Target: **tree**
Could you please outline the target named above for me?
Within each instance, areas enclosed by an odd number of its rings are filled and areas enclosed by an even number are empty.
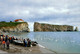
[[[12,22],[11,20],[10,22]]]

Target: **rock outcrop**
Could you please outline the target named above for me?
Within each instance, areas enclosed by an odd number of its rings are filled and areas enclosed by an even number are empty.
[[[34,32],[38,32],[45,31],[73,31],[73,26],[67,25],[54,25],[46,24],[35,22],[34,25]]]
[[[16,26],[12,26],[0,27],[0,31],[5,32],[30,32],[29,28],[28,27],[28,23],[26,22],[18,24]]]
[[[76,27],[74,31],[78,31],[78,27]]]

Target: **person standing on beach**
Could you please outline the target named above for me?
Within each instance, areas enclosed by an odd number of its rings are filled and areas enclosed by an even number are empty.
[[[3,39],[2,35],[1,38],[1,44],[3,40]]]
[[[28,40],[28,47],[31,47],[31,40]]]
[[[6,43],[8,39],[8,35],[6,35],[5,40]]]
[[[25,39],[25,47],[27,47],[27,41]]]
[[[9,41],[11,44],[11,37],[9,37]]]
[[[23,42],[25,47],[27,47],[27,42],[24,38]]]
[[[9,48],[9,43],[10,45],[9,39],[6,43],[7,47],[8,50]]]
[[[25,47],[25,38],[23,41]]]
[[[3,37],[5,37],[4,34]]]
[[[13,37],[11,37],[11,43],[13,43]]]
[[[6,43],[4,39],[2,42],[3,48],[5,48],[5,43]]]
[[[15,40],[14,36],[13,35],[12,39]]]

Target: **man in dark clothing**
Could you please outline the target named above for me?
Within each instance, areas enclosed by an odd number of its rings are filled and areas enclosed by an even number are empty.
[[[5,40],[6,43],[8,39],[8,35],[6,35]]]
[[[28,47],[31,47],[31,40],[28,40]]]
[[[23,41],[25,47],[25,38]]]
[[[9,43],[10,45],[9,41],[9,39],[6,43],[7,47],[8,50],[9,48]]]
[[[13,40],[15,40],[14,35],[13,38],[12,36]]]

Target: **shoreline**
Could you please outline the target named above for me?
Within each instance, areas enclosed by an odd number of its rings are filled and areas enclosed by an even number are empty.
[[[53,52],[45,48],[40,47],[39,45],[31,47],[25,47],[18,45],[10,44],[10,49],[9,50],[5,49],[3,49],[1,43],[0,45],[0,51],[3,53],[56,53],[54,52]]]
[[[53,53],[58,54],[54,51],[50,50],[45,47],[41,45],[40,47],[38,44],[38,46],[40,49],[42,53]]]
[[[24,47],[19,45],[11,44],[10,45],[10,49],[9,50],[5,49],[2,48],[2,45],[0,40],[0,52],[3,53],[56,53],[49,50],[44,47],[41,47],[40,45],[29,47]],[[2,34],[7,35],[7,33],[2,32]]]

